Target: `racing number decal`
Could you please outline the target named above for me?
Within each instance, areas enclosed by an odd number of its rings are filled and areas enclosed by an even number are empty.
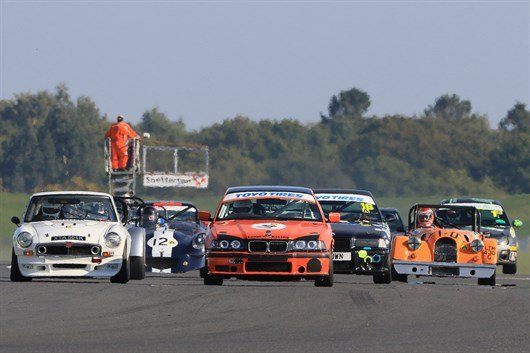
[[[361,204],[362,212],[365,213],[370,213],[373,209],[374,211],[374,205],[367,203],[362,202]]]
[[[485,246],[483,250],[483,254],[487,256],[488,259],[492,259],[492,257],[496,255],[496,250],[494,246]]]
[[[158,245],[162,246],[167,245],[167,243],[168,239],[164,237],[159,237],[161,238],[154,238],[153,242],[153,246],[156,246],[157,244],[157,239],[158,241]]]

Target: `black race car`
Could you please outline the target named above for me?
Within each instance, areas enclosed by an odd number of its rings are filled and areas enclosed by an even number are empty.
[[[340,222],[332,224],[334,243],[334,259],[333,264],[335,273],[349,273],[367,275],[372,275],[374,283],[390,283],[392,279],[389,251],[390,252],[391,237],[389,227],[382,216],[372,194],[368,191],[358,190],[326,189],[318,189],[314,192],[327,217],[330,212],[340,213],[341,217]]]

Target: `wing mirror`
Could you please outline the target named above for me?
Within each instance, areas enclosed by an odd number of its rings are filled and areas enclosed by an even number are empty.
[[[19,218],[17,216],[14,216],[11,218],[11,222],[15,224],[18,228],[19,227],[21,222]]]
[[[512,227],[518,228],[523,226],[523,222],[521,220],[515,219],[517,220],[514,220],[512,224],[514,226]]]
[[[212,221],[212,217],[210,212],[208,211],[199,211],[198,217],[200,221],[207,222],[208,222]]]
[[[341,219],[340,213],[334,212],[330,212],[328,216],[328,219],[330,223],[339,223]]]
[[[387,214],[385,217],[386,222],[392,222],[397,220],[397,216],[394,214]]]

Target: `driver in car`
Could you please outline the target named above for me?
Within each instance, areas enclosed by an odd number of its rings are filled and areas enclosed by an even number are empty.
[[[434,211],[430,208],[422,208],[418,210],[418,225],[422,228],[433,228],[434,226]]]

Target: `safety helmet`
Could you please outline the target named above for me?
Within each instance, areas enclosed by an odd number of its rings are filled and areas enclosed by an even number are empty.
[[[43,218],[48,220],[51,219],[55,219],[59,218],[59,215],[61,210],[60,205],[56,204],[52,204],[45,202],[47,203],[43,203],[41,207],[41,211]]]
[[[156,226],[158,219],[158,212],[155,207],[151,206],[148,206],[143,209],[142,214],[142,227],[149,228],[156,227]]]
[[[245,200],[241,201],[236,201],[234,202],[232,208],[233,206],[234,213],[250,213],[253,207],[252,202],[249,200]]]
[[[117,121],[120,122],[124,120],[124,116],[120,114],[117,116]]]
[[[434,211],[430,208],[420,208],[417,213],[418,223],[420,227],[431,227],[433,226],[434,218]]]

